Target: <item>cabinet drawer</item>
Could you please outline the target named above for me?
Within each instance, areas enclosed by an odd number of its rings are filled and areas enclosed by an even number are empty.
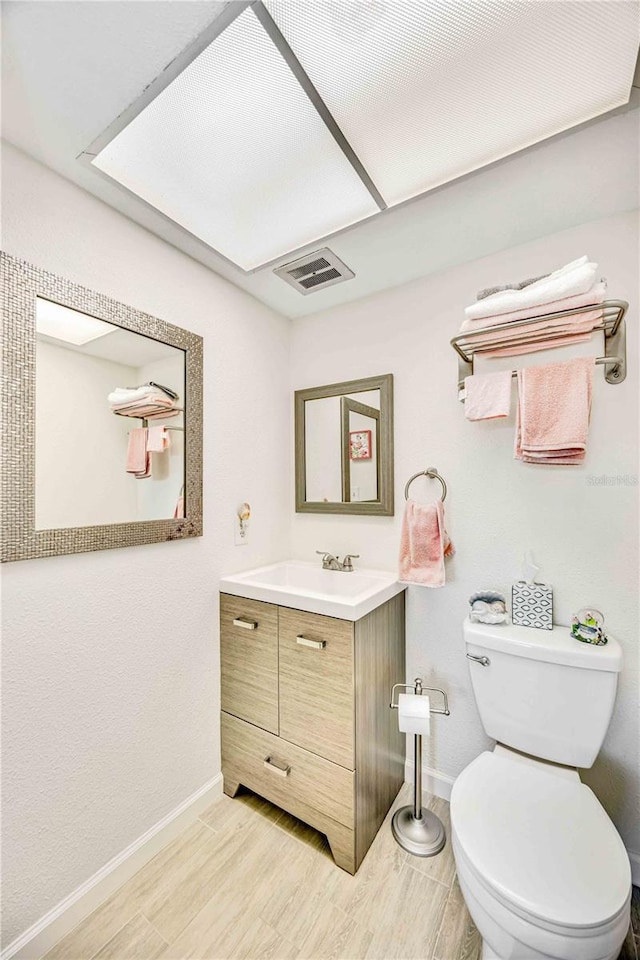
[[[272,732],[278,733],[278,606],[221,593],[220,600],[221,691],[221,705],[223,710]]]
[[[300,803],[322,812],[322,814],[351,828],[354,822],[354,772],[315,755],[278,737],[227,714],[221,713],[222,763],[224,775],[237,783],[241,783],[285,809]]]
[[[353,770],[355,766],[354,755],[354,704],[353,627],[352,622],[280,607],[279,618],[280,707],[280,736],[331,761]]]

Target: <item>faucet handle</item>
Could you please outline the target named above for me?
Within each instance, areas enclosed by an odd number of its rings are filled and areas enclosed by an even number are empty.
[[[320,550],[316,550],[315,553],[323,557],[323,559],[331,556],[331,554],[325,551]]]
[[[346,554],[342,562],[342,569],[345,571],[353,571],[352,559],[358,559],[361,555],[350,554]]]

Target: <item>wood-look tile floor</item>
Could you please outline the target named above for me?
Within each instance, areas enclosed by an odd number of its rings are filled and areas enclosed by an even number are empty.
[[[410,787],[405,784],[355,877],[349,875],[334,865],[325,837],[255,795],[246,792],[233,800],[223,797],[45,955],[47,960],[228,960],[304,960],[376,960],[479,960],[482,941],[467,911],[455,875],[455,868],[450,842],[436,858],[413,858],[397,847],[389,826],[394,807],[410,801]],[[425,795],[424,803],[442,818],[450,837],[447,802]],[[635,929],[631,929],[620,960],[637,960]],[[640,924],[640,901],[634,901],[636,922]]]

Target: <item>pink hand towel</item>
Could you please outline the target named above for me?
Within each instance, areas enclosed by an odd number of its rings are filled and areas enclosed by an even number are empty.
[[[139,428],[130,431],[129,435],[126,465],[126,472],[136,475],[144,475],[147,470],[147,436],[148,432],[146,428]]]
[[[464,405],[466,418],[473,421],[508,417],[510,412],[511,398],[511,385],[512,375],[510,370],[484,375],[475,375],[465,378],[465,400]]]
[[[166,426],[155,426],[148,428],[147,452],[162,452],[169,448],[170,444],[170,436]]]
[[[399,580],[429,587],[442,587],[445,583],[444,557],[453,556],[454,549],[445,528],[443,502],[439,500],[432,504],[420,504],[412,500],[407,500],[402,525],[399,564]]]
[[[570,464],[581,463],[585,457],[591,406],[593,377],[595,362],[593,357],[587,357],[518,371],[518,405],[514,457],[531,463]]]

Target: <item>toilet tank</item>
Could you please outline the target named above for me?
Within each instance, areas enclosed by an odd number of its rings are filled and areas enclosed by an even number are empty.
[[[622,663],[620,644],[613,638],[604,646],[589,645],[573,638],[567,626],[555,626],[550,631],[506,624],[492,625],[472,623],[467,619],[463,626],[470,676],[482,723],[487,734],[501,743],[536,757],[566,765],[587,768],[592,766],[603,742],[613,712],[618,678]],[[487,658],[486,666],[474,658]]]

